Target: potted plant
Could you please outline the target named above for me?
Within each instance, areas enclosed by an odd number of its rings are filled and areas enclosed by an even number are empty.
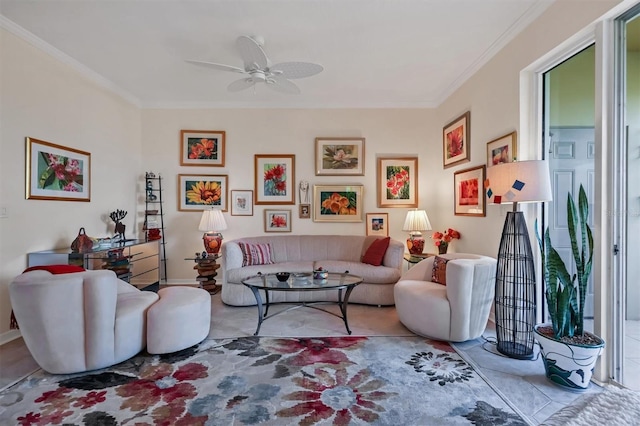
[[[593,250],[593,237],[591,229],[587,223],[588,215],[588,201],[582,184],[579,190],[577,209],[570,192],[567,198],[567,209],[568,229],[576,272],[572,277],[559,254],[552,246],[548,227],[542,240],[536,227],[536,236],[540,247],[543,269],[543,277],[545,285],[545,293],[551,324],[538,324],[533,328],[541,348],[547,378],[552,382],[575,391],[585,390],[589,385],[594,366],[605,344],[603,339],[591,333],[584,331],[584,313],[587,285],[592,270]]]

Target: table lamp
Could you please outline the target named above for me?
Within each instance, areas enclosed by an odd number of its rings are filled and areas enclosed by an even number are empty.
[[[533,359],[534,338],[533,329],[536,319],[536,289],[535,268],[529,236],[523,212],[517,210],[517,203],[525,203],[551,201],[552,197],[548,161],[534,160],[500,164],[487,168],[487,178],[485,182],[485,191],[490,204],[513,204],[513,210],[507,213],[502,233],[498,254],[495,289],[495,320],[497,340],[497,350],[506,356],[517,359]]]
[[[227,226],[221,210],[211,208],[213,209],[204,210],[200,222],[198,230],[205,232],[203,236],[203,240],[205,249],[208,254],[216,254],[219,252],[223,238],[220,232],[227,229]]]
[[[425,210],[419,210],[415,209],[408,212],[404,223],[403,230],[410,232],[410,236],[407,240],[407,246],[409,253],[413,255],[422,254],[425,242],[422,236],[422,231],[428,231],[432,229],[427,215]]]

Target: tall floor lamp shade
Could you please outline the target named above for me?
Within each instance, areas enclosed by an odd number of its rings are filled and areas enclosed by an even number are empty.
[[[531,359],[534,355],[534,336],[533,329],[536,319],[536,289],[535,266],[528,232],[523,212],[517,210],[517,203],[543,202],[552,200],[552,196],[548,163],[542,160],[534,160],[500,164],[487,168],[486,194],[491,204],[513,204],[513,210],[507,213],[499,246],[495,288],[495,319],[498,351],[507,356],[518,359]]]

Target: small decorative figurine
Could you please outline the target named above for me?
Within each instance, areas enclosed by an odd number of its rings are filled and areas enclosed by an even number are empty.
[[[126,241],[125,236],[125,231],[126,227],[121,221],[127,215],[127,211],[121,210],[117,210],[110,213],[109,217],[114,221],[115,225],[115,234],[114,238],[122,242]]]

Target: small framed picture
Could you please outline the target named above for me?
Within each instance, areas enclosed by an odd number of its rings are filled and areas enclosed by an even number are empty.
[[[405,158],[378,158],[377,197],[377,207],[388,207],[417,208],[418,204],[418,157],[407,157]]]
[[[320,137],[315,140],[316,175],[324,175],[343,176],[347,175],[356,176],[364,176],[364,171],[365,153],[364,155],[365,142],[365,138],[324,138]]]
[[[202,211],[209,207],[215,207],[219,208],[224,212],[228,210],[227,202],[228,196],[227,175],[202,175],[178,174],[178,211]]]
[[[466,112],[461,116],[452,121],[443,128],[443,167],[447,168],[461,163],[470,161],[470,112]]]
[[[486,206],[483,186],[485,179],[486,165],[481,166],[465,169],[454,173],[454,193],[455,201],[454,214],[462,216],[486,216]]]
[[[291,210],[280,210],[266,209],[264,212],[264,232],[291,232]]]
[[[304,219],[309,219],[311,216],[311,208],[310,204],[300,204],[299,207],[299,218]]]
[[[231,190],[231,216],[253,216],[253,190]]]
[[[256,154],[254,157],[255,189],[254,200],[256,205],[267,204],[279,205],[290,204],[295,204],[295,193],[294,189],[295,181],[295,155],[270,155]]]
[[[225,131],[181,130],[180,148],[181,152],[180,165],[185,166],[206,166],[223,167],[225,164]]]
[[[368,236],[372,235],[385,237],[389,236],[388,223],[388,213],[366,213],[366,235]]]
[[[363,185],[314,185],[314,197],[313,222],[363,222],[362,203]]]
[[[487,167],[491,167],[500,164],[514,162],[517,158],[517,132],[515,131],[487,143]]]

